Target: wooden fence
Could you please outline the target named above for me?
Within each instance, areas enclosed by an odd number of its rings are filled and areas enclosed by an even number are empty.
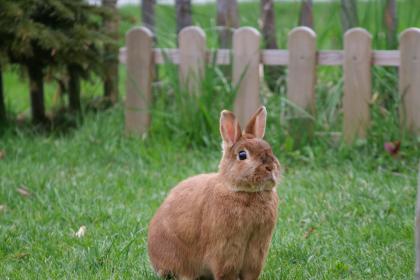
[[[179,64],[180,83],[192,94],[198,94],[199,85],[204,75],[205,63],[214,62],[220,65],[233,64],[233,83],[239,87],[234,105],[234,110],[242,125],[259,105],[260,64],[288,66],[287,97],[291,102],[311,115],[315,112],[316,65],[342,66],[344,78],[343,111],[344,116],[343,133],[344,140],[350,144],[356,137],[365,138],[370,122],[370,108],[372,87],[371,82],[371,65],[399,66],[399,89],[401,96],[400,113],[401,125],[411,133],[420,134],[420,28],[410,28],[401,33],[399,50],[388,51],[371,49],[371,36],[366,30],[359,28],[350,29],[344,35],[344,50],[316,50],[316,34],[308,27],[296,27],[288,34],[288,50],[260,50],[260,34],[255,28],[245,27],[237,29],[233,35],[233,49],[206,50],[206,36],[201,28],[192,26],[183,29],[179,35],[179,49],[153,49],[153,35],[146,27],[136,27],[127,32],[126,47],[120,49],[120,62],[127,64],[126,103],[125,115],[127,132],[141,134],[147,131],[150,121],[150,108],[152,100],[152,83],[155,64],[171,63]]]

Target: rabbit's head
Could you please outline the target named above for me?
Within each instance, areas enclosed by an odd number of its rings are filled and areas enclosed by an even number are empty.
[[[223,156],[219,166],[219,172],[230,188],[235,191],[255,192],[274,189],[280,176],[280,166],[279,162],[273,153],[270,145],[263,139],[265,131],[267,113],[265,107],[261,106],[251,118],[243,131],[241,129],[237,119],[233,113],[225,110],[221,112],[220,123],[220,131],[223,141]]]

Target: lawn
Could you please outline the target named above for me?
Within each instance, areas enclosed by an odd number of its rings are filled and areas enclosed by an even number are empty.
[[[202,172],[216,171],[221,151],[215,146],[191,149],[178,142],[147,140],[125,137],[121,132],[123,121],[121,107],[103,113],[89,115],[79,129],[65,136],[39,135],[24,129],[11,130],[1,136],[0,148],[7,153],[0,162],[0,204],[7,207],[0,212],[0,278],[4,279],[121,278],[153,279],[146,252],[147,225],[154,212],[172,186],[185,177]],[[414,155],[404,154],[398,159],[394,159],[368,145],[353,149],[312,147],[308,146],[300,151],[288,152],[276,145],[275,149],[284,169],[284,179],[278,188],[280,200],[278,224],[262,279],[335,279],[339,278],[360,279],[411,278],[414,262],[413,220],[416,191],[416,165]],[[78,238],[73,235],[84,224],[87,229],[85,237]],[[16,190],[23,186],[29,190],[30,196],[23,196]]]
[[[0,132],[0,279],[155,279],[147,257],[147,226],[153,214],[171,188],[182,179],[198,173],[216,171],[221,154],[217,123],[219,110],[231,107],[231,87],[220,77],[218,69],[209,69],[200,99],[192,100],[182,97],[176,87],[176,69],[165,69],[163,85],[156,87],[152,129],[146,137],[128,137],[123,134],[124,118],[122,102],[108,110],[96,112],[86,109],[84,122],[76,129],[52,132],[39,132],[27,124],[10,124]],[[277,190],[280,198],[278,223],[262,279],[412,279],[414,267],[414,216],[418,160],[420,156],[420,141],[403,135],[396,124],[395,112],[390,111],[385,119],[379,104],[372,104],[372,125],[368,139],[347,147],[329,136],[341,130],[341,112],[334,101],[340,99],[340,72],[328,68],[320,75],[317,88],[318,106],[315,140],[296,146],[281,122],[283,98],[262,88],[262,99],[269,111],[267,138],[283,166],[283,179]],[[17,71],[10,69],[5,75],[6,93],[11,117],[27,111],[27,86],[23,84]],[[257,4],[241,4],[241,20],[256,26]],[[136,20],[138,8],[128,7],[121,10],[125,17],[122,23],[122,33]],[[209,13],[214,14],[214,6],[196,6],[196,22],[210,22]],[[83,85],[84,98],[90,99],[101,94],[101,86],[94,82]],[[400,153],[395,157],[390,156],[383,147],[385,141],[402,140]],[[54,105],[55,84],[48,84],[47,97],[49,108]],[[402,25],[415,10],[402,5],[401,10],[406,12],[401,19]],[[173,8],[160,6],[158,12],[166,21],[172,19],[164,14]],[[74,235],[82,225],[86,226],[86,234],[80,238]],[[165,34],[163,22],[159,22],[158,33]],[[124,71],[119,88],[124,89]],[[168,32],[167,40],[165,44],[175,37]],[[374,81],[375,89],[379,91],[380,83]],[[340,45],[325,43],[324,47]],[[322,27],[319,19],[315,25]]]

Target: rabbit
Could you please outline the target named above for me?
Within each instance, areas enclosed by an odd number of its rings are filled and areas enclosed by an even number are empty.
[[[278,198],[276,188],[280,175],[280,164],[267,142],[263,140],[266,124],[267,109],[263,106],[252,116],[243,132],[234,114],[224,109],[220,117],[220,131],[223,142],[223,153],[218,173],[203,174],[188,178],[172,189],[152,219],[148,229],[148,252],[151,263],[158,276],[166,278],[185,279],[241,279],[245,280],[258,278],[263,268],[277,219]]]

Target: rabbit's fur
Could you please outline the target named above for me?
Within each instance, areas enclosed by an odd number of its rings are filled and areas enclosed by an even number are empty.
[[[260,107],[251,119],[243,132],[233,113],[226,111],[221,112],[220,129],[223,140],[223,154],[218,173],[204,174],[186,179],[173,188],[151,221],[148,234],[148,250],[151,263],[160,277],[174,277],[178,279],[257,279],[261,273],[277,218],[278,197],[275,189],[280,173],[280,166],[268,143],[263,140],[266,120],[266,107]],[[238,156],[240,151],[246,151],[247,159],[240,160]]]

